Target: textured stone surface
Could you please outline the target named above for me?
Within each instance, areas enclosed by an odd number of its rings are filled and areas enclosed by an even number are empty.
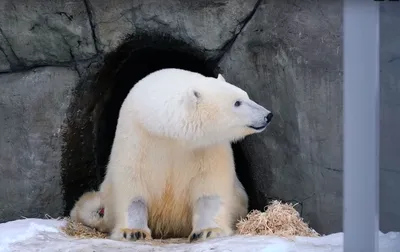
[[[83,0],[74,0],[66,1],[58,0],[49,2],[45,0],[38,1],[34,0],[5,0],[0,2],[0,20],[1,34],[5,39],[7,43],[3,43],[4,39],[0,40],[0,48],[5,48],[10,52],[7,56],[16,58],[16,62],[12,62],[13,65],[20,66],[42,65],[60,63],[89,58],[96,53],[95,46],[85,4]]]
[[[95,26],[95,32],[99,49],[106,52],[115,49],[122,39],[129,35],[146,31],[146,32],[161,31],[172,35],[176,38],[189,42],[206,50],[217,50],[224,46],[240,28],[241,24],[252,11],[256,4],[256,0],[241,1],[237,0],[232,1],[224,0],[209,1],[203,0],[198,1],[170,0],[164,0],[161,8],[160,1],[156,0],[138,1],[120,0],[112,1],[105,1],[87,0],[92,11],[92,19]]]
[[[6,54],[1,50],[0,51],[0,72],[2,71],[6,71],[10,69],[10,65],[7,58]]]
[[[18,65],[18,60],[15,55],[9,42],[5,36],[3,34],[2,29],[0,24],[0,72],[8,71],[10,70],[12,65]]]
[[[309,2],[275,1],[262,2],[251,20],[238,37],[230,51],[226,54],[220,66],[227,80],[245,89],[258,102],[273,111],[275,118],[268,131],[245,139],[246,147],[245,153],[250,162],[249,169],[252,179],[251,197],[258,203],[254,207],[262,208],[268,198],[279,198],[287,201],[302,202],[302,214],[319,232],[329,232],[341,230],[342,190],[341,128],[342,122],[341,31],[341,2],[327,1]]]
[[[6,74],[0,75],[0,179],[0,222],[15,218],[35,216],[44,217],[45,213],[56,217],[63,211],[63,200],[61,178],[61,172],[59,164],[61,157],[61,148],[63,144],[60,137],[62,132],[67,109],[69,105],[72,89],[78,80],[76,72],[70,69],[55,67],[46,67],[33,70],[27,72]]]

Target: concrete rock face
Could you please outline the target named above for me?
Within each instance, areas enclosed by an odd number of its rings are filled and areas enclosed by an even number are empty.
[[[75,70],[57,67],[44,67],[21,73],[16,73],[0,75],[1,90],[0,95],[0,193],[0,219],[5,220],[29,216],[35,216],[41,213],[56,216],[62,213],[64,204],[61,183],[61,170],[60,163],[62,152],[62,133],[66,118],[66,112],[72,96],[71,91],[78,80],[78,76]]]
[[[306,2],[291,4],[285,1],[263,1],[246,27],[237,38],[231,49],[224,57],[220,65],[230,82],[236,83],[250,93],[252,97],[266,107],[275,112],[274,121],[267,133],[255,135],[246,139],[246,156],[253,162],[249,168],[250,177],[256,202],[263,203],[262,199],[270,197],[292,202],[299,202],[304,218],[310,221],[317,230],[323,232],[339,229],[341,224],[342,194],[342,166],[341,155],[342,121],[341,32],[341,2],[320,1],[316,3]]]
[[[235,0],[195,1],[170,0],[166,1],[100,1],[88,0],[60,1],[17,1],[5,0],[0,6],[0,222],[21,217],[43,217],[46,213],[54,217],[68,214],[75,200],[85,191],[95,189],[102,181],[113,139],[120,106],[133,84],[153,71],[168,67],[176,67],[199,72],[208,76],[216,76],[220,72],[230,82],[246,90],[253,99],[272,111],[275,115],[271,126],[263,133],[251,136],[234,146],[238,174],[250,197],[250,208],[263,209],[271,198],[296,203],[303,217],[318,231],[326,234],[342,230],[342,36],[342,2],[318,1],[312,3],[299,1],[258,0],[244,1]],[[399,121],[393,115],[400,112],[397,99],[400,88],[397,76],[398,39],[393,40],[393,33],[396,29],[392,27],[382,32],[384,49],[382,78],[383,114],[381,194],[381,231],[398,230],[400,225],[399,207],[391,199],[399,197],[398,157],[393,150],[398,135]],[[387,27],[397,19],[392,8],[382,9],[382,19]]]
[[[0,3],[0,48],[6,55],[9,64],[15,68],[22,68],[26,66],[38,65],[57,64],[88,58],[96,54],[95,46],[91,31],[90,23],[84,1],[76,0],[66,2],[61,0],[53,1],[36,1],[32,0],[24,1],[17,1],[7,0]]]
[[[199,1],[167,0],[162,2],[164,7],[160,7],[160,1],[156,0],[142,1],[130,1],[126,0],[110,1],[87,1],[91,7],[95,33],[98,37],[97,43],[99,50],[107,52],[116,48],[119,44],[119,40],[124,38],[128,34],[142,31],[151,32],[158,32],[161,30],[169,34],[178,39],[189,42],[195,46],[208,50],[215,50],[220,49],[229,41],[246,18],[255,6],[257,0],[241,1],[225,1],[227,0],[207,1],[203,0]]]

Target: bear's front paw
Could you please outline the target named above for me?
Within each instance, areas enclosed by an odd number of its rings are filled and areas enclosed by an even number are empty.
[[[189,242],[193,242],[201,240],[204,240],[212,238],[227,236],[228,234],[228,233],[219,228],[209,228],[207,229],[203,229],[198,231],[194,231],[190,234],[189,238]]]
[[[143,240],[150,240],[152,239],[151,234],[149,230],[137,229],[122,228],[118,230],[113,232],[110,238],[116,240],[134,241]]]

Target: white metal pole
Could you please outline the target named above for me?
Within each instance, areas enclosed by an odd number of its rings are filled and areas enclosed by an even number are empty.
[[[344,0],[343,38],[344,44],[343,53],[344,63],[344,106],[343,110],[344,120],[343,136],[344,146],[343,154],[344,172],[344,207],[343,211],[344,219],[343,223],[344,229],[344,252],[371,252],[378,251],[379,211],[379,108],[379,3],[373,0]]]

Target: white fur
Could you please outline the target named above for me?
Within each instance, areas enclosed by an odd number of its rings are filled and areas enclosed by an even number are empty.
[[[232,151],[230,143],[251,134],[262,132],[265,128],[256,130],[248,127],[264,125],[266,116],[270,112],[250,99],[245,91],[226,82],[220,74],[217,78],[205,77],[197,73],[176,69],[165,69],[150,74],[135,85],[124,101],[120,111],[115,137],[105,179],[100,188],[101,202],[82,198],[77,202],[75,212],[105,207],[105,214],[101,224],[85,218],[84,223],[93,227],[108,227],[112,239],[123,240],[139,231],[153,237],[181,237],[196,234],[204,238],[231,234],[237,219],[243,217],[247,214],[248,197],[236,175]],[[145,223],[143,219],[147,219],[148,227],[134,223]],[[133,216],[132,211],[137,214],[134,221],[128,216]],[[240,101],[241,106],[235,106],[236,101]]]

